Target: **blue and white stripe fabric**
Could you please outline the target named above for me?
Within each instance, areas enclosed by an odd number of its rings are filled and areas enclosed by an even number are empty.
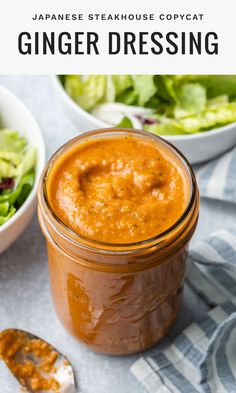
[[[236,147],[219,158],[214,159],[204,166],[196,171],[199,188],[201,197],[204,197],[222,200],[236,203]]]
[[[231,226],[233,227],[215,232],[204,240],[191,247],[188,259],[187,270],[187,282],[210,306],[219,305],[235,297],[236,299],[236,225]]]
[[[231,393],[236,392],[236,224],[230,228],[218,231],[202,241],[194,245],[190,250],[187,267],[187,282],[198,295],[202,297],[209,306],[213,307],[202,320],[193,323],[182,332],[168,348],[154,356],[141,358],[130,368],[132,373],[148,393]],[[200,191],[202,197],[212,198],[236,203],[236,148],[219,158],[198,169],[197,174]]]
[[[140,359],[131,367],[131,371],[143,386],[148,393],[198,393],[202,392],[211,393],[232,393],[236,391],[236,372],[235,368],[236,356],[235,352],[236,342],[236,312],[232,312],[236,307],[236,298],[215,308],[206,315],[200,322],[192,324],[182,332],[166,350],[154,356]]]

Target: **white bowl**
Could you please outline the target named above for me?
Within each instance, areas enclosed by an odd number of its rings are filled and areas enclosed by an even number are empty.
[[[236,122],[213,130],[200,133],[185,135],[177,135],[163,137],[174,145],[184,154],[191,164],[197,164],[211,159],[221,154],[236,145]],[[95,129],[107,127],[111,127],[110,125],[103,122],[93,116],[77,105],[66,92],[57,76],[53,76],[52,80],[61,102],[64,109],[68,115],[79,129],[78,131],[81,133]]]
[[[37,151],[36,177],[34,186],[27,199],[17,212],[14,214],[12,218],[0,227],[0,253],[7,249],[18,237],[21,234],[28,224],[32,216],[36,206],[37,189],[40,175],[45,163],[45,148],[43,138],[39,127],[33,116],[22,102],[5,88],[0,85],[0,128],[4,127],[18,131],[22,135],[26,137],[30,145],[35,146]]]

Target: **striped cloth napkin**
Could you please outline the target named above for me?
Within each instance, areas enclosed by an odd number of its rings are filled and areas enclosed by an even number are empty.
[[[214,308],[201,320],[193,323],[180,334],[167,349],[154,356],[141,358],[131,367],[131,372],[145,389],[149,393],[231,393],[236,392],[236,224],[230,228],[218,231],[212,234],[204,240],[191,247],[189,254],[187,268],[187,282],[205,301],[209,305]],[[212,161],[197,170],[197,177],[201,196],[236,203],[236,148],[221,157]]]

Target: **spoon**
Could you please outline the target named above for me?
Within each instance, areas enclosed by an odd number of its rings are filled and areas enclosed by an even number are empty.
[[[50,344],[38,337],[25,331],[16,329],[8,329],[0,332],[0,357],[24,389],[30,393],[79,393],[76,389],[73,369],[71,364],[66,357],[62,354]]]

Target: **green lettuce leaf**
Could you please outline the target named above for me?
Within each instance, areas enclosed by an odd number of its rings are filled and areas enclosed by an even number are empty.
[[[72,97],[74,101],[84,109],[89,111],[98,103],[102,101],[106,96],[107,78],[105,75],[67,75],[65,79],[65,88],[69,95]]]
[[[236,104],[234,101],[223,106],[212,108],[206,108],[200,115],[194,116],[188,116],[183,118],[175,119],[170,118],[162,116],[159,116],[156,124],[146,125],[144,126],[145,130],[155,133],[159,135],[166,135],[189,134],[199,132],[203,132],[211,129],[214,127],[219,127],[236,121]]]
[[[36,152],[35,148],[28,146],[25,138],[20,136],[17,132],[9,130],[0,130],[0,182],[1,186],[0,193],[0,225],[2,225],[11,218],[18,208],[22,205],[32,189],[34,184],[35,178],[34,170],[36,162]]]
[[[211,109],[217,108],[215,109],[219,108],[224,105],[229,103],[229,97],[226,95],[222,95],[211,99],[208,99],[207,104],[207,108],[213,108]]]
[[[124,93],[124,92],[133,87],[132,79],[130,75],[112,75],[112,79],[114,84],[116,95],[116,97],[118,97]]]
[[[236,121],[236,102],[232,102],[214,109],[207,109],[199,116],[194,117],[194,116],[181,119],[180,121],[186,133],[193,133],[210,130],[210,129],[220,127]]]
[[[24,175],[32,169],[34,168],[36,160],[36,152],[35,148],[31,147],[28,147],[24,153],[24,155],[21,162],[18,166],[16,170],[16,176],[22,177]]]
[[[154,82],[157,88],[157,96],[162,100],[168,104],[174,104],[177,102],[177,98],[174,83],[174,79],[172,76],[166,75],[155,75],[154,78]]]
[[[18,166],[20,164],[21,160],[21,154],[9,151],[1,151],[0,149],[0,159],[4,160],[4,161],[12,163],[14,166]]]
[[[176,86],[185,83],[198,83],[205,87],[207,91],[207,98],[213,98],[217,96],[226,95],[232,100],[236,98],[236,75],[178,75],[180,76],[175,76],[175,80]]]
[[[17,132],[9,130],[0,130],[0,179],[7,178],[15,177],[19,177],[23,176],[26,172],[30,171],[34,167],[36,160],[36,150],[32,147],[26,147],[26,139],[20,136]]]
[[[116,101],[127,105],[137,105],[137,95],[136,91],[132,88],[125,91],[118,97],[117,97]]]
[[[6,129],[2,130],[0,130],[0,151],[3,152],[10,152],[19,153],[23,150],[26,145],[26,139],[23,137],[19,136],[18,132]]]
[[[145,130],[153,133],[159,135],[178,135],[185,134],[185,131],[183,127],[179,121],[163,116],[159,116],[156,123],[152,124],[145,124],[144,127]]]
[[[112,75],[107,75],[106,82],[106,88],[104,98],[103,97],[104,102],[114,102],[116,97],[116,89],[113,80]]]
[[[3,216],[0,215],[0,226],[7,222],[15,213],[16,212],[16,208],[13,206],[11,206],[7,215]]]
[[[196,115],[201,113],[205,108],[207,103],[206,90],[204,87],[197,83],[189,83],[181,86],[179,89],[177,94],[178,98],[178,103],[174,110],[174,114],[176,118],[179,118],[191,115]]]
[[[15,201],[15,206],[18,208],[24,203],[31,191],[34,185],[35,179],[35,173],[33,172],[31,172],[23,176],[18,186],[18,194]]]
[[[10,205],[8,201],[1,203],[0,204],[0,216],[2,216],[6,217],[9,211]]]
[[[153,77],[152,75],[133,75],[132,78],[134,91],[138,97],[137,101],[137,105],[140,106],[145,106],[146,103],[153,97],[157,90],[157,88],[154,82]]]
[[[16,168],[15,166],[12,162],[6,161],[5,160],[0,158],[0,179],[5,178],[15,177],[16,175]]]
[[[131,120],[126,116],[124,116],[122,120],[117,126],[119,128],[133,128],[133,124]]]
[[[0,198],[0,203],[7,202],[11,205],[15,204],[16,203],[18,208],[19,207],[20,207],[26,198],[33,187],[35,179],[35,176],[34,171],[23,176],[21,180],[19,182],[17,186],[14,190],[5,190],[1,193]]]

